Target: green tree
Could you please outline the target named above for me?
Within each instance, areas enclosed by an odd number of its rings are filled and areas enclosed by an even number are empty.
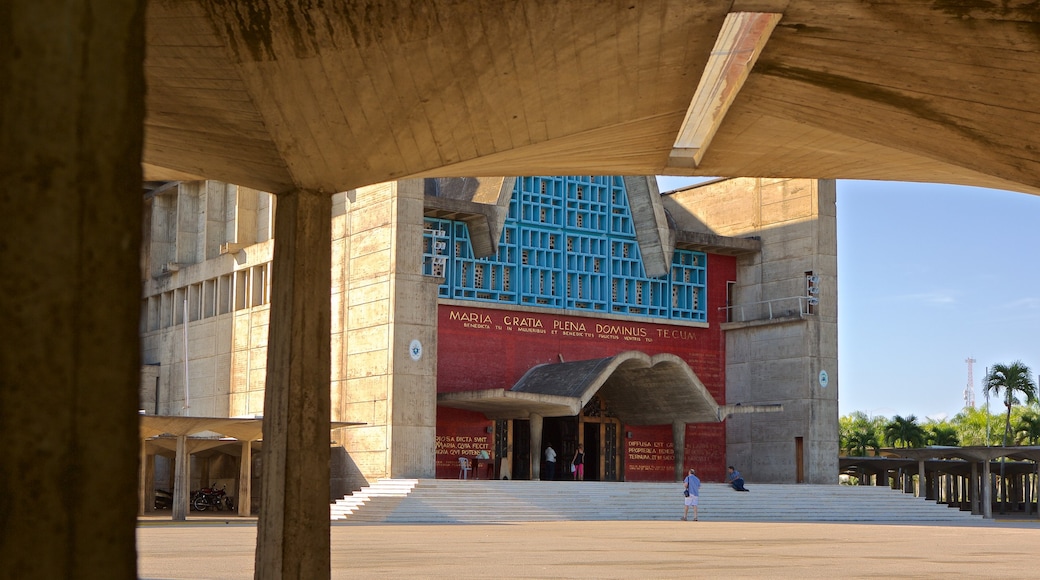
[[[1040,440],[1040,414],[1035,410],[1031,410],[1021,415],[1016,423],[1015,430],[1015,441],[1016,445],[1020,445],[1024,443],[1030,445],[1036,445]]]
[[[1012,408],[1021,403],[1018,397],[1019,393],[1024,397],[1027,403],[1035,403],[1037,399],[1037,386],[1032,377],[1030,369],[1020,361],[1015,361],[1009,365],[999,364],[994,365],[984,379],[983,393],[987,395],[991,393],[999,397],[1003,392],[1003,402],[1006,408],[1005,430],[1002,444],[1006,446],[1011,436],[1011,418]]]
[[[887,420],[883,417],[877,417],[871,418],[861,411],[856,411],[839,418],[839,426],[840,448],[851,456],[864,456],[868,455],[867,451],[872,449],[876,455],[880,447],[882,429],[880,428]]]
[[[923,446],[925,439],[925,431],[918,422],[915,415],[909,415],[905,417],[897,415],[884,426],[885,440],[894,447],[918,447]]]
[[[926,435],[926,441],[928,445],[939,446],[960,446],[960,440],[957,428],[953,425],[946,421],[928,423],[924,427]]]
[[[996,429],[987,430],[987,424],[997,425],[999,421],[999,416],[987,413],[986,409],[982,408],[966,407],[950,421],[957,431],[961,446],[985,446],[999,444],[1000,438]]]
[[[877,436],[873,429],[868,426],[851,433],[848,442],[848,455],[853,456],[869,456],[868,450],[872,450],[874,455],[879,455],[880,444]]]

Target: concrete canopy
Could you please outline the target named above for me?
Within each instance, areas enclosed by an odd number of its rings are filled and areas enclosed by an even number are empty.
[[[844,178],[941,182],[1040,192],[1040,115],[1034,101],[1040,81],[1040,12],[1031,0],[983,3],[780,0],[603,2],[542,0],[507,3],[472,0],[397,3],[374,0],[337,4],[289,0],[209,2],[147,2],[145,74],[148,86],[143,161],[147,179],[215,178],[277,193],[298,188],[332,192],[403,177],[598,173],[602,174]],[[782,15],[728,109],[698,167],[670,166],[669,154],[728,13],[744,11]]]
[[[215,433],[225,437],[229,437],[242,441],[254,441],[262,439],[263,419],[259,417],[255,418],[230,418],[208,417],[141,415],[140,420],[140,435],[144,439],[155,437],[162,435],[189,436],[205,433]],[[352,422],[330,422],[331,429],[335,429],[363,424]]]
[[[532,368],[509,390],[495,389],[439,394],[439,405],[483,412],[491,418],[524,418],[536,413],[544,417],[577,415],[596,394],[601,394],[612,413],[625,423],[631,425],[670,424],[676,421],[691,423],[720,421],[723,417],[719,406],[689,366],[677,356],[665,353],[652,356],[636,351],[627,351],[612,357],[539,365]]]

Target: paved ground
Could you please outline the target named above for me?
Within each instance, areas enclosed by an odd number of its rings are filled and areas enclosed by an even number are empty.
[[[826,524],[703,522],[677,521],[667,522],[570,522],[464,525],[332,524],[332,578],[675,578],[840,578],[1036,577],[1040,524],[1034,522],[993,522],[948,526],[930,525]],[[252,579],[256,530],[255,519],[246,521],[200,518],[178,523],[152,518],[142,520],[138,532],[139,576],[148,579]]]

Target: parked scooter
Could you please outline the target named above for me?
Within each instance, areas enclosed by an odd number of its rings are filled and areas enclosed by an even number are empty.
[[[203,488],[192,493],[191,504],[192,508],[198,511],[204,511],[210,508],[221,510],[226,509],[231,510],[235,510],[234,500],[226,494],[225,487],[218,488],[212,487]]]

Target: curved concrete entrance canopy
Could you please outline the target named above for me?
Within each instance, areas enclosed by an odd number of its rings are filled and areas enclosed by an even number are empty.
[[[533,367],[510,389],[494,389],[438,394],[438,405],[482,412],[491,419],[529,418],[532,414],[546,417],[578,415],[584,407],[597,393],[602,395],[617,418],[628,425],[641,425],[718,422],[737,412],[774,412],[782,410],[779,405],[734,407],[718,404],[686,362],[674,355],[665,353],[652,356],[636,351],[626,351],[612,357],[569,362],[545,364]]]
[[[814,177],[944,182],[1037,192],[1040,187],[1040,116],[1033,97],[1040,85],[1040,14],[1029,0],[993,3],[743,0],[728,2],[658,1],[625,4],[545,1],[523,2],[395,3],[375,1],[323,6],[289,0],[214,2],[196,1],[147,3],[147,107],[144,159],[148,179],[177,179],[190,175],[219,179],[277,193],[298,188],[333,192],[403,177],[562,174],[678,174],[738,177]],[[710,135],[693,160],[669,159],[699,122]],[[758,55],[732,64],[718,60],[728,50]],[[761,15],[759,28],[746,14]]]

